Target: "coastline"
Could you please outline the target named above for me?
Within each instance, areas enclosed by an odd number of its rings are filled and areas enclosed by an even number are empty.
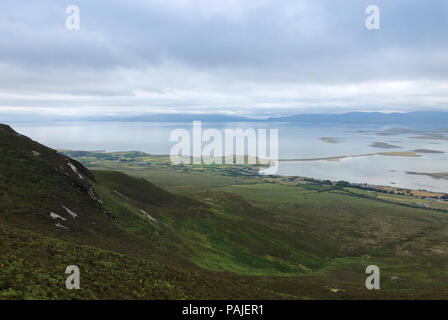
[[[354,155],[348,155],[328,157],[313,158],[293,159],[280,159],[277,161],[284,162],[293,162],[314,161],[339,161],[342,159],[350,158],[365,157],[369,157],[377,155],[387,156],[408,157],[419,157],[423,156],[418,152],[412,151],[404,151],[402,152],[381,152],[364,154]]]

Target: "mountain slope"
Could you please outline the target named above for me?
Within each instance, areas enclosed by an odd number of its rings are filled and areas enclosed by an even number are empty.
[[[175,247],[182,244],[181,240],[165,227],[145,217],[144,212],[148,212],[153,207],[166,206],[168,210],[190,203],[187,198],[173,195],[153,185],[145,180],[128,177],[120,173],[106,172],[97,174],[101,178],[102,185],[92,173],[79,163],[14,131],[10,127],[2,125],[0,129],[0,220],[13,226],[70,241],[77,244],[90,245],[140,257],[166,256],[167,251],[169,258],[183,264],[189,264],[180,254],[176,256],[170,250],[176,252]],[[98,195],[96,189],[102,192],[108,205]],[[123,205],[131,198],[135,199],[131,205]],[[159,248],[162,241],[164,245],[163,249]]]
[[[164,214],[174,217],[180,213],[196,214],[198,210],[179,210],[184,206],[202,206],[198,202],[172,194],[153,185],[148,181],[127,176],[117,172],[97,172],[93,174],[79,163],[16,132],[8,126],[0,124],[0,299],[62,299],[71,298],[94,299],[126,299],[133,298],[160,299],[275,298],[284,296],[265,289],[254,288],[240,279],[219,277],[198,268],[182,256],[189,253],[188,244],[163,224]],[[82,291],[65,290],[65,268],[72,264],[78,265],[82,272]]]
[[[17,223],[38,226],[46,226],[51,221],[57,222],[75,227],[77,225],[93,225],[97,217],[102,213],[100,201],[95,194],[89,181],[94,178],[90,172],[83,166],[77,162],[62,155],[53,150],[17,133],[9,127],[2,125],[0,129],[0,151],[2,156],[0,163],[0,195],[2,204],[3,218],[7,217]],[[54,219],[49,216],[53,212],[66,220]],[[75,213],[83,211],[83,215]],[[72,224],[76,220],[77,224]]]
[[[28,231],[0,224],[1,241],[0,246],[0,300],[5,299],[219,299],[260,299],[287,298],[291,296],[279,294],[267,289],[263,289],[251,286],[248,282],[237,279],[218,277],[210,273],[189,271],[145,259],[141,259],[89,246],[79,246],[71,243]],[[65,268],[75,263],[81,270],[81,290],[66,290],[65,285],[66,276]]]

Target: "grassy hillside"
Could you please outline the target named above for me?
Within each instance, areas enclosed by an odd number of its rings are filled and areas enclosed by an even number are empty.
[[[438,202],[439,211],[410,206],[417,201],[426,201],[410,196],[399,196],[405,201],[402,206],[394,201],[384,201],[387,194],[371,192],[335,184],[314,182],[301,179],[262,177],[253,171],[253,166],[224,166],[209,165],[187,166],[169,166],[167,157],[142,154],[119,153],[105,154],[66,152],[93,169],[119,170],[135,177],[144,177],[179,195],[187,196],[209,207],[206,211],[215,213],[195,216],[185,215],[182,219],[170,218],[174,227],[183,237],[196,245],[193,251],[201,256],[190,256],[191,260],[204,269],[225,271],[253,277],[258,285],[302,298],[448,298],[444,285],[448,279],[446,272],[448,252],[448,216],[443,202]],[[376,263],[382,270],[382,290],[378,292],[367,291],[364,286],[365,266]]]
[[[88,246],[80,246],[64,241],[1,224],[0,229],[2,236],[0,262],[0,299],[220,299],[249,298],[262,299],[288,297],[271,291],[250,286],[247,282],[236,279],[227,279],[208,273],[187,271],[148,260],[128,256]],[[81,290],[66,290],[65,285],[66,276],[65,267],[74,263],[81,269]]]

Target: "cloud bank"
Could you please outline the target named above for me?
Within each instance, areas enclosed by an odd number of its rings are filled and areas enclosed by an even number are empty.
[[[28,1],[2,3],[0,18],[0,117],[5,114],[100,115],[132,115],[144,113],[218,113],[260,116],[326,112],[336,113],[355,110],[376,111],[448,110],[448,4],[445,0],[422,1],[411,0],[377,1],[381,16],[381,29],[373,31],[365,29],[365,9],[371,1],[327,0],[306,1],[290,0],[156,0],[100,1],[78,0],[68,1]],[[65,8],[72,3],[80,8],[80,30],[67,30]]]

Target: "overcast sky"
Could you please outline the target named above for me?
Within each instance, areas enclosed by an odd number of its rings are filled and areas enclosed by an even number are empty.
[[[448,1],[444,0],[305,0],[109,0],[105,1],[83,0],[2,1],[0,8],[0,118],[9,114],[76,115],[131,115],[143,113],[222,113],[258,116],[329,112],[334,113],[357,110],[368,111],[448,110]],[[380,30],[369,30],[365,27],[366,7],[375,3],[380,9]],[[80,30],[66,29],[66,6],[76,4],[80,10]]]

